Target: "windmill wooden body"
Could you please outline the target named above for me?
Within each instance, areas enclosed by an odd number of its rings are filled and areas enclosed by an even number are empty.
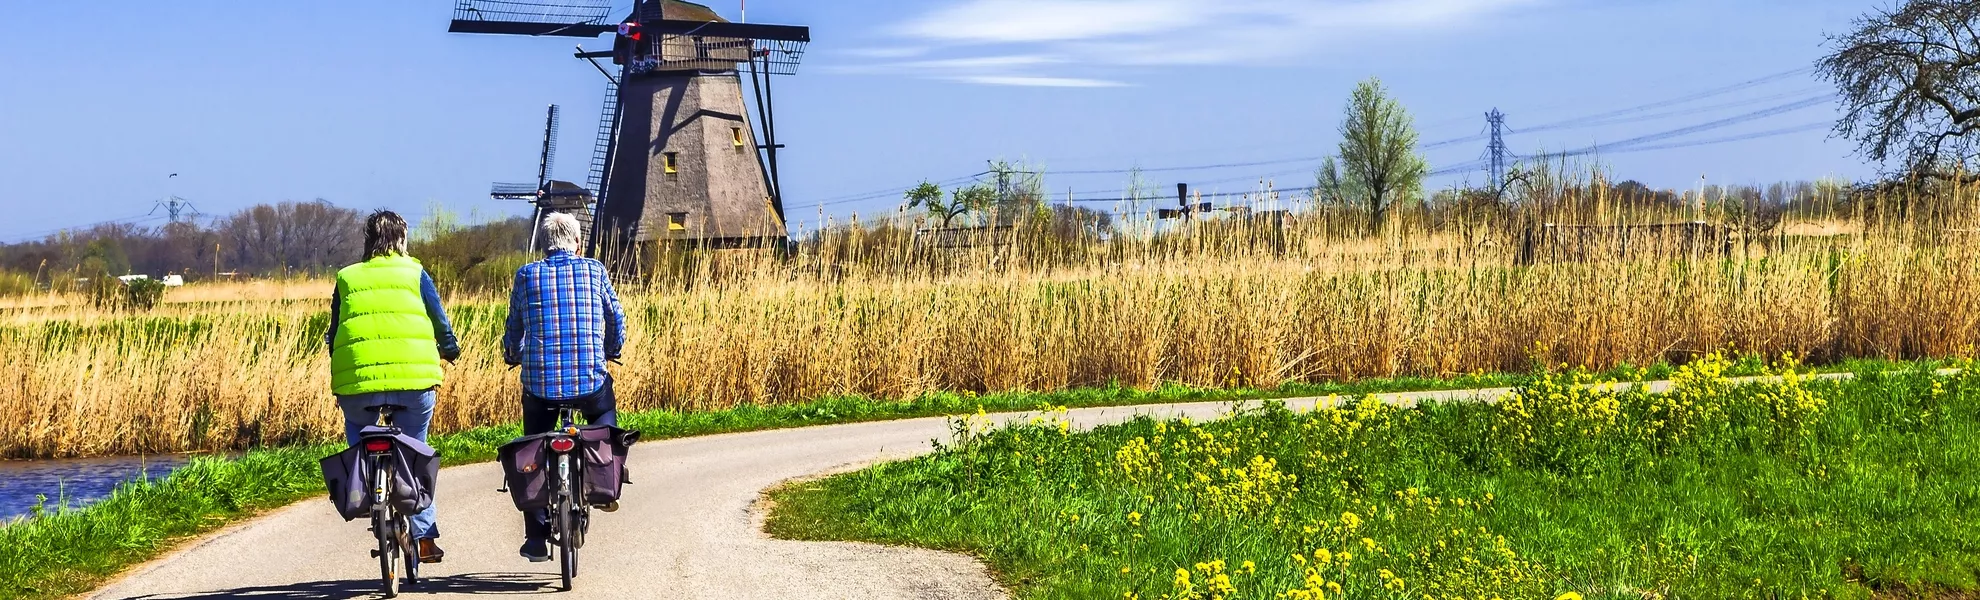
[[[507,0],[459,0],[450,32],[577,37],[615,36],[612,51],[579,51],[611,79],[587,188],[595,200],[592,253],[619,257],[640,244],[676,244],[712,248],[777,246],[788,242],[778,173],[772,76],[795,74],[809,40],[808,27],[730,23],[706,6],[678,0],[640,0],[629,16],[610,21],[610,0],[568,0],[561,2],[530,2]],[[613,71],[597,62],[610,57]]]

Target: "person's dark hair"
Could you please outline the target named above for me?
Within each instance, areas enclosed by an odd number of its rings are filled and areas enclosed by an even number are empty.
[[[365,248],[367,259],[394,254],[406,254],[408,224],[397,214],[388,210],[380,210],[373,213],[367,218],[365,226]]]

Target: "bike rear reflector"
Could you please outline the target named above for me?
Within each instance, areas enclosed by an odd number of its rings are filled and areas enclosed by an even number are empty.
[[[552,450],[560,453],[571,451],[575,446],[575,441],[570,438],[557,438],[550,441],[550,446]]]
[[[363,442],[365,450],[369,452],[384,452],[390,450],[393,443],[391,439],[370,439]]]

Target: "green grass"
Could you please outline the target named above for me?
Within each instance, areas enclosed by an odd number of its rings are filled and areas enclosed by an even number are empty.
[[[129,483],[103,500],[80,509],[55,509],[41,516],[0,526],[0,597],[55,598],[86,591],[133,564],[147,560],[185,540],[248,516],[323,494],[316,459],[338,450],[332,445],[256,449],[236,458],[200,458],[165,478]],[[1289,384],[1277,388],[1216,390],[1168,386],[1148,391],[1109,387],[1050,393],[966,394],[940,393],[900,402],[834,397],[804,404],[696,412],[658,411],[622,415],[620,425],[641,431],[647,440],[826,424],[963,414],[981,409],[993,412],[1036,410],[1053,406],[1081,407],[1203,401],[1222,401],[1514,386],[1529,381],[1525,374],[1485,374],[1443,379],[1411,378],[1373,379],[1349,383]],[[491,460],[497,448],[520,433],[514,424],[433,437],[430,441],[450,466]],[[1605,373],[1616,379],[1654,379],[1672,372],[1667,364],[1645,368],[1619,367]],[[1731,372],[1757,374],[1764,365],[1759,359],[1743,359]]]
[[[1212,423],[1139,421],[1072,434],[1050,422],[988,432],[960,423],[957,438],[934,455],[780,489],[769,527],[779,537],[812,540],[862,540],[960,551],[982,556],[1021,598],[1556,598],[1571,592],[1587,598],[1971,598],[1980,591],[1980,375],[1934,375],[1931,363],[1891,372],[1862,371],[1855,380],[1734,385],[1730,363],[1715,361],[1673,374],[1681,383],[1672,395],[1612,394],[1572,387],[1587,376],[1545,374],[1527,382],[1520,396],[1497,404],[1434,404],[1408,410],[1369,404],[1295,414],[1272,402]]]
[[[0,526],[0,597],[55,598],[87,591],[127,567],[153,557],[188,538],[250,515],[323,494],[317,459],[336,451],[340,446],[316,445],[300,447],[257,449],[236,458],[200,458],[165,478],[125,484],[104,500],[79,509],[53,510],[44,515]],[[1450,379],[1397,378],[1338,384],[1292,384],[1270,390],[1212,390],[1170,386],[1148,391],[1119,388],[1096,388],[1054,393],[932,394],[908,402],[889,402],[858,398],[831,398],[804,404],[766,407],[749,406],[713,412],[655,411],[622,415],[621,426],[641,431],[647,440],[813,425],[960,414],[982,409],[995,412],[1035,410],[1051,406],[1101,406],[1507,386],[1522,380],[1518,375],[1484,375]],[[513,424],[433,437],[430,441],[450,466],[493,459],[496,449],[520,433],[519,426]]]

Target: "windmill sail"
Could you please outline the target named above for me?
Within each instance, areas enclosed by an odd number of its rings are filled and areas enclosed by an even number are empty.
[[[449,32],[545,36],[594,37],[616,30],[617,24],[611,20],[611,0],[576,0],[554,1],[509,0],[458,0]]]

